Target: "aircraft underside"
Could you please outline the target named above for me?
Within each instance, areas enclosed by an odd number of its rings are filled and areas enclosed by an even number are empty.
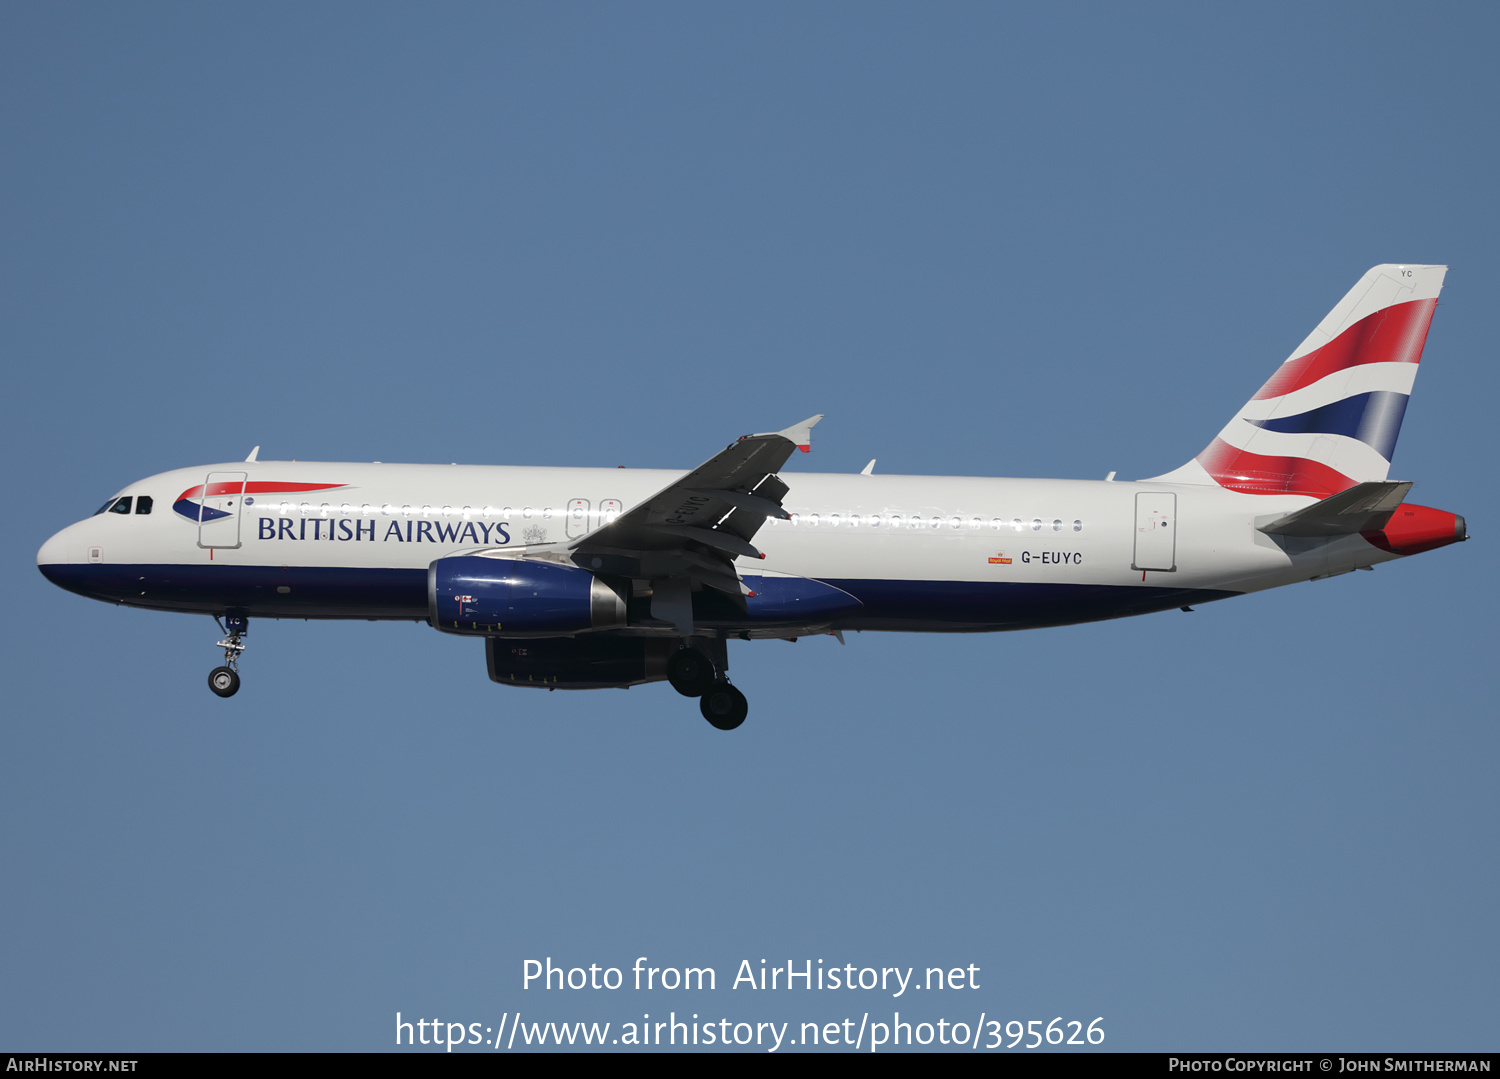
[[[820,582],[848,599],[850,608],[811,621],[755,618],[723,594],[706,589],[693,594],[693,637],[681,638],[677,627],[652,618],[649,597],[629,601],[623,626],[568,635],[490,633],[477,626],[471,635],[484,637],[489,678],[502,685],[552,689],[617,688],[668,680],[682,694],[699,698],[704,717],[723,730],[738,726],[748,709],[742,694],[727,683],[728,639],[787,639],[843,631],[990,632],[1064,625],[1167,610],[1238,594],[1220,590],[1139,586],[942,581],[837,580]],[[57,585],[88,597],[131,607],[212,615],[223,620],[225,664],[210,674],[210,688],[223,697],[239,689],[238,664],[250,618],[410,620],[434,623],[427,569],[57,564],[42,570]]]

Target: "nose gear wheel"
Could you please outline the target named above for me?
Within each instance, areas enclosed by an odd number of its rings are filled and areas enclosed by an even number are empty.
[[[248,621],[244,616],[229,615],[222,620],[215,614],[215,620],[225,637],[215,645],[224,649],[224,665],[214,669],[208,676],[209,689],[218,696],[226,698],[234,695],[240,687],[240,677],[237,670],[238,659],[246,647],[242,639],[248,630]]]
[[[208,677],[208,684],[213,693],[221,697],[230,697],[236,693],[240,684],[238,672],[228,667],[221,666],[213,670]]]

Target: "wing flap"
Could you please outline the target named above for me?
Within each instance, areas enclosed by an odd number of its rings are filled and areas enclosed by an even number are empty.
[[[570,544],[569,551],[574,563],[591,570],[652,580],[654,617],[671,623],[684,635],[691,632],[690,604],[683,606],[682,588],[709,587],[743,604],[750,590],[742,583],[734,559],[764,557],[751,541],[768,517],[789,518],[781,503],[790,488],[776,474],[794,452],[809,450],[811,430],[823,417],[818,414],[784,430],[744,436],[684,476],[621,515]]]

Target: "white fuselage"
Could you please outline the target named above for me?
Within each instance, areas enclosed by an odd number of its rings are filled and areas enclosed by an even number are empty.
[[[791,575],[827,582],[861,599],[865,609],[837,621],[847,628],[934,630],[1004,629],[1092,620],[1167,608],[1346,571],[1395,558],[1357,535],[1315,541],[1276,539],[1257,531],[1257,524],[1315,502],[1308,496],[1245,495],[1217,487],[1167,483],[790,473],[784,505],[792,520],[769,519],[753,539],[765,559],[736,561],[742,577]],[[74,591],[133,606],[255,616],[425,618],[425,569],[438,558],[481,550],[559,550],[673,483],[682,473],[661,470],[284,462],[237,462],[165,472],[128,486],[119,495],[151,497],[151,513],[101,513],[64,529],[45,543],[37,558],[48,576]]]

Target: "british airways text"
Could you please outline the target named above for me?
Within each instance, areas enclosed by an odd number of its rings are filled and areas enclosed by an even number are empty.
[[[512,541],[505,522],[492,524],[484,522],[387,521],[382,534],[378,527],[382,522],[354,520],[313,518],[276,518],[258,517],[258,540],[331,541],[370,541],[414,543],[429,542],[450,545],[506,545]]]

